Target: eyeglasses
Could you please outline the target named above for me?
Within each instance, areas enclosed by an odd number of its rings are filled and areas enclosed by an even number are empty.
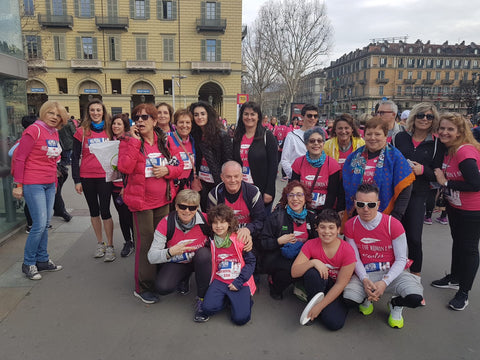
[[[147,114],[142,114],[144,115],[136,115],[133,117],[133,121],[137,122],[141,119],[143,121],[147,121],[151,116]]]
[[[299,198],[303,198],[305,194],[300,192],[298,193],[289,193],[288,192],[287,197],[292,199],[296,197]]]
[[[325,141],[324,140],[319,138],[315,139],[310,138],[308,141],[309,144],[314,144],[316,143],[321,144]]]
[[[317,114],[306,114],[306,117],[310,118],[314,118],[316,119],[320,116]]]
[[[378,203],[376,202],[369,202],[355,201],[355,203],[356,207],[360,208],[364,208],[366,206],[371,209],[375,208],[376,207]]]
[[[378,111],[377,114],[381,116],[386,115],[384,114],[394,113],[393,111]]]
[[[416,119],[420,120],[425,118],[429,121],[433,121],[435,118],[436,117],[432,114],[417,113],[416,116],[415,114]]]
[[[190,211],[196,211],[198,207],[197,205],[188,205],[182,204],[178,204],[176,205],[180,208],[179,209],[183,210],[187,210],[188,209]]]

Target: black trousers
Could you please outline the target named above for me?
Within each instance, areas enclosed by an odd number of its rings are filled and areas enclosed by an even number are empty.
[[[402,221],[406,234],[408,249],[408,256],[413,262],[410,268],[410,272],[420,273],[421,271],[423,259],[422,242],[423,224],[425,210],[425,204],[428,194],[429,193],[412,193]]]

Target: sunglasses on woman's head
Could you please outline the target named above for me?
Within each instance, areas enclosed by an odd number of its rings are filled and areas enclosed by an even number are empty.
[[[142,114],[144,115],[136,115],[133,117],[133,121],[137,122],[138,121],[141,119],[143,121],[145,121],[149,119],[150,117],[150,115],[146,114]]]
[[[377,206],[377,202],[371,202],[355,201],[355,205],[359,208],[364,208],[366,206],[371,209],[375,208]]]
[[[190,211],[196,211],[198,207],[197,205],[188,205],[182,204],[178,204],[176,205],[180,208],[178,209],[184,210],[188,209]]]

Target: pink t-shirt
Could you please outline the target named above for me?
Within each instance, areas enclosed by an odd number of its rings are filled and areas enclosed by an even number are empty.
[[[283,148],[281,147],[289,131],[290,133],[291,129],[285,125],[279,125],[277,126],[276,126],[273,132],[273,133],[277,140],[278,144],[278,150],[281,151],[282,151]]]
[[[239,226],[244,226],[247,224],[251,223],[250,214],[250,212],[244,200],[241,192],[236,202],[232,204],[226,198],[225,200],[225,204],[233,210],[236,217],[239,223]]]
[[[345,237],[354,240],[359,252],[360,257],[363,264],[367,264],[375,262],[388,262],[392,265],[395,260],[395,256],[393,248],[392,241],[402,235],[405,231],[401,223],[396,219],[389,215],[382,214],[382,218],[378,226],[374,230],[369,230],[363,227],[358,216],[349,219],[345,225],[344,232]]]
[[[337,161],[327,155],[325,162],[320,169],[320,171],[315,183],[312,193],[312,208],[321,208],[325,203],[328,185],[329,176],[341,170],[341,168]],[[305,185],[309,189],[311,189],[318,169],[309,164],[305,156],[296,159],[292,165],[292,170],[296,173],[300,175],[300,182]]]
[[[216,248],[215,253],[215,273],[213,278],[225,283],[229,284],[233,282],[240,274],[242,268],[241,261],[238,257],[237,253],[233,244],[227,248]]]
[[[48,127],[43,121],[38,120],[24,131],[16,155],[14,176],[16,182],[28,185],[35,184],[47,184],[56,183],[57,179],[57,168],[56,164],[60,156],[62,150],[59,141],[57,129]],[[33,147],[29,153],[23,153],[22,140],[26,145],[28,141]]]
[[[90,131],[90,134],[83,136],[84,132],[82,127],[77,129],[73,137],[83,144],[82,149],[81,156],[80,173],[80,177],[85,178],[105,178],[106,174],[97,158],[94,154],[90,152],[89,145],[93,143],[98,143],[108,141],[108,137],[105,131],[100,132]]]
[[[303,224],[297,225],[294,221],[293,225],[293,229],[294,233],[296,239],[301,241],[305,243],[308,239],[309,234],[308,231],[307,226],[307,222],[301,223]]]
[[[177,146],[174,140],[172,135],[168,137],[168,146],[172,153],[178,152],[182,160],[184,165],[182,174],[178,177],[179,179],[188,178],[193,168],[192,163],[187,153],[186,154],[181,145]],[[194,159],[194,156],[192,147],[192,143],[189,141],[183,142],[182,141],[183,145],[186,151],[189,153],[191,158]]]
[[[301,251],[308,259],[317,259],[323,262],[329,269],[329,277],[336,281],[339,272],[342,267],[356,262],[356,258],[354,250],[346,241],[340,240],[340,245],[335,254],[331,259],[326,255],[320,238],[310,239],[302,248]]]
[[[371,184],[374,182],[374,178],[376,167],[379,158],[377,155],[377,157],[366,160],[366,164],[363,177],[363,182],[366,183]]]
[[[242,161],[242,180],[248,183],[253,184],[253,179],[251,175],[250,167],[248,157],[249,149],[253,141],[253,137],[249,138],[246,137],[246,135],[243,135],[240,146],[240,157]]]
[[[447,180],[460,181],[465,181],[459,168],[459,164],[466,159],[472,158],[476,160],[478,166],[480,163],[480,152],[473,146],[469,144],[461,145],[453,156],[447,155],[445,157],[442,165],[442,169],[446,176]],[[447,189],[446,196],[451,206],[465,210],[476,211],[480,211],[480,192],[469,192]]]
[[[343,169],[344,164],[346,159],[353,151],[353,146],[350,146],[348,150],[344,152],[339,149],[339,157],[338,162],[341,168]]]

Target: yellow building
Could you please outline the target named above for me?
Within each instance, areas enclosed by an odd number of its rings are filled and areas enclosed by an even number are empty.
[[[36,113],[46,99],[61,101],[75,117],[81,116],[85,104],[93,97],[101,98],[111,113],[128,112],[141,102],[167,102],[179,109],[199,100],[209,101],[218,111],[220,115],[233,122],[236,116],[236,94],[240,93],[241,81],[242,1],[219,2],[215,1],[181,0],[173,1],[149,0],[20,0],[22,10],[22,26],[29,76],[27,87],[29,110]]]
[[[441,110],[449,109],[463,112],[467,112],[467,103],[456,95],[460,87],[474,83],[480,73],[480,46],[473,43],[469,45],[461,44],[450,45],[446,42],[442,44],[423,43],[419,39],[414,43],[381,41],[372,43],[362,49],[358,49],[342,56],[325,69],[327,73],[326,108],[328,114],[347,112],[352,113],[372,112],[375,106],[383,97],[396,102],[400,110],[410,109],[417,103],[424,101],[432,102]]]

